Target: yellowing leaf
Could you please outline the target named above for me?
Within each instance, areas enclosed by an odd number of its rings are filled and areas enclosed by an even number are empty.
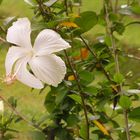
[[[87,48],[81,48],[80,53],[80,55],[74,57],[75,60],[80,60],[81,59],[86,60],[84,59],[88,58],[89,54],[89,52]]]
[[[103,132],[103,134],[109,136],[109,132],[108,131],[103,124],[102,124],[98,121],[97,120],[93,120],[93,122],[99,129],[99,130]]]
[[[69,14],[69,16],[74,18],[78,18],[81,17],[77,14]]]
[[[81,51],[81,55],[82,59],[86,59],[89,55],[89,52],[87,48],[82,48]]]
[[[78,26],[76,23],[72,22],[63,22],[58,25],[65,27],[69,27],[70,29],[70,27],[77,28]]]

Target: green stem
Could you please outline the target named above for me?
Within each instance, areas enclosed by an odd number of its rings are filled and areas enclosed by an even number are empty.
[[[127,4],[129,7],[130,3],[130,0],[127,0]]]
[[[76,71],[71,62],[66,50],[64,51],[67,61],[68,65],[69,65],[72,72],[75,78],[79,92],[81,98],[84,111],[84,112],[86,123],[87,138],[86,140],[89,140],[89,136],[90,138],[89,133],[89,125],[87,109],[83,94],[83,91],[79,80],[80,80],[78,75]]]
[[[113,34],[111,30],[111,23],[109,19],[109,15],[106,3],[105,5],[105,9],[106,15],[105,19],[107,24],[107,31],[109,32],[107,32],[109,35],[112,43],[112,47],[114,56],[115,65],[115,69],[116,73],[120,73],[119,62],[118,56],[117,49],[115,41]],[[124,121],[125,119],[124,123],[125,121],[125,133],[126,131],[127,140],[130,140],[130,133],[128,123],[128,119],[127,110],[125,109],[123,109]],[[122,93],[122,84],[120,84],[119,87],[119,92]]]
[[[39,6],[39,9],[42,16],[44,20],[45,22],[46,20],[46,11],[44,9],[42,3],[44,2],[41,0],[36,0]]]
[[[69,13],[68,12],[68,5],[67,0],[64,0],[65,9],[66,15],[67,17]]]
[[[96,54],[90,47],[86,42],[82,36],[80,36],[81,40],[82,40],[86,47],[95,58],[98,63],[99,63],[102,70],[104,74],[108,80],[108,81],[113,82],[110,77],[109,75],[104,68],[101,62],[98,58]]]
[[[118,6],[119,0],[116,0],[115,3],[114,11],[115,10],[114,12],[116,13],[118,9]]]
[[[123,110],[125,124],[126,128],[125,128],[127,139],[127,140],[131,140],[130,137],[130,135],[128,123],[129,123],[128,120],[128,114],[126,109]]]
[[[1,37],[0,36],[0,41],[3,41],[1,42],[7,43],[7,41]]]

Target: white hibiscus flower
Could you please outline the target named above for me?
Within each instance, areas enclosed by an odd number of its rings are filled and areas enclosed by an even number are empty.
[[[7,41],[13,44],[15,44],[15,46],[13,45],[9,50],[7,54],[5,63],[6,71],[6,75],[5,82],[7,82],[7,84],[10,84],[16,79],[25,84],[33,88],[42,89],[44,86],[43,82],[56,87],[62,81],[64,77],[66,72],[66,68],[65,64],[62,59],[54,54],[54,53],[72,47],[66,41],[62,39],[60,35],[54,31],[50,29],[46,29],[40,32],[37,37],[35,41],[34,45],[32,48],[30,35],[31,33],[30,21],[26,18],[21,18],[14,22],[13,25],[8,29],[7,36]]]

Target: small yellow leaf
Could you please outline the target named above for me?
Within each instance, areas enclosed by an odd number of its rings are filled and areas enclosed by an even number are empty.
[[[93,122],[100,130],[101,132],[102,130],[103,134],[109,136],[109,132],[108,131],[103,124],[102,124],[98,121],[97,120],[93,120]]]
[[[68,81],[72,81],[76,79],[75,78],[74,75],[70,75],[69,77],[68,75]]]

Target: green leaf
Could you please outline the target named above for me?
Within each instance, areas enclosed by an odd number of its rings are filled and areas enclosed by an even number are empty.
[[[82,70],[79,74],[80,78],[82,83],[86,84],[90,84],[94,79],[93,73],[85,70],[83,72]]]
[[[38,131],[30,131],[29,136],[31,140],[46,140],[45,136],[42,132]]]
[[[97,16],[95,12],[91,11],[87,11],[82,13],[79,15],[81,16],[75,19],[75,23],[80,27],[81,31],[81,33],[83,33],[89,31],[92,27],[96,25],[97,21]]]
[[[68,95],[69,97],[75,101],[80,104],[82,104],[82,101],[80,95],[74,94],[70,94],[72,95]]]
[[[90,93],[88,94],[95,95],[96,96],[98,92],[98,89],[96,87],[90,86],[89,87],[85,87],[84,90],[83,88],[84,92]]]
[[[52,95],[52,92],[49,92],[46,97],[44,104],[48,112],[50,113],[54,111],[56,105],[54,101],[55,101],[55,96]]]
[[[66,121],[67,121],[67,125],[71,127],[75,125],[77,125],[78,121],[79,123],[79,118],[78,120],[77,115],[72,114],[70,115],[69,115]]]
[[[130,108],[130,107],[132,103],[129,97],[128,96],[124,96],[124,95],[120,97],[119,104],[122,108],[126,109]]]
[[[16,108],[17,104],[17,99],[13,96],[12,96],[8,98],[8,103],[11,104],[12,107],[15,108]]]
[[[117,21],[118,19],[118,18],[117,14],[111,13],[109,15],[109,19],[112,21]]]
[[[116,31],[118,34],[122,35],[125,30],[125,25],[124,27],[123,23],[118,22],[114,22],[113,25],[112,31]]]
[[[129,118],[136,121],[140,122],[140,107],[137,107],[133,109],[129,114]]]
[[[87,127],[85,122],[84,122],[79,126],[81,126],[80,129],[80,136],[85,140],[87,140]]]
[[[56,98],[55,101],[56,105],[60,104],[66,95],[68,93],[64,91],[61,92],[59,92],[56,94]]]
[[[63,128],[59,128],[59,130],[58,128],[56,133],[55,131],[56,139],[59,140],[74,140],[70,134],[67,130]]]
[[[112,44],[111,40],[109,36],[105,36],[105,42],[107,46],[111,46]]]
[[[114,76],[114,81],[119,84],[124,82],[124,80],[125,80],[123,75],[119,73],[116,73]]]
[[[132,12],[134,12],[136,14],[140,14],[140,6],[139,5],[135,5],[131,7]]]

